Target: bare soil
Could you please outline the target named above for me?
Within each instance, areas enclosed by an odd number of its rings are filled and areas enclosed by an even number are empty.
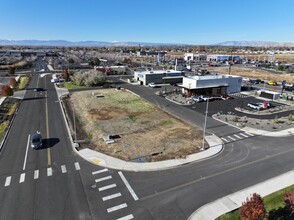
[[[258,78],[270,81],[282,82],[280,81],[285,80],[288,82],[286,83],[294,83],[294,76],[290,74],[282,73],[284,74],[274,74],[270,73],[267,71],[258,69],[244,68],[236,67],[232,66],[231,69],[231,73],[232,75],[236,75],[244,77],[254,78]],[[230,73],[229,72],[229,67],[208,67],[207,69],[208,71],[226,74]]]
[[[188,155],[198,152],[202,142],[202,131],[176,118],[125,90],[106,89],[104,90],[98,90],[74,92],[64,101],[68,118],[71,122],[73,110],[71,103],[75,103],[74,106],[76,118],[78,140],[89,140],[80,146],[87,147],[100,152],[128,161],[158,161],[177,158],[184,158]],[[115,142],[107,145],[103,139],[107,135],[114,137]]]

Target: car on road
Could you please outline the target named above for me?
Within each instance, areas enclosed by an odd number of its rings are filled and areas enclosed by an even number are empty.
[[[42,147],[42,137],[40,133],[41,132],[36,131],[38,132],[34,134],[31,136],[31,146],[33,149],[37,149]]]
[[[224,100],[232,99],[234,98],[225,94],[223,94],[222,96],[221,94],[221,99]]]
[[[259,110],[258,111],[263,109],[263,106],[259,104],[261,103],[253,103],[251,102],[247,104],[248,107],[255,110]]]

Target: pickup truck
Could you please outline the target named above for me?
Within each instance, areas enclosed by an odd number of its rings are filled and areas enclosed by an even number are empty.
[[[156,84],[152,82],[153,83],[149,83],[148,86],[152,88],[160,87],[158,86],[160,85],[156,85]]]

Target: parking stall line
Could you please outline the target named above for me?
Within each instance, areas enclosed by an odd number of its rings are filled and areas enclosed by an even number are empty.
[[[64,165],[61,166],[62,173],[66,173],[67,171],[66,166]]]
[[[9,177],[6,177],[5,184],[4,185],[5,187],[10,185],[11,181],[11,176],[7,176]]]
[[[125,184],[127,188],[133,197],[135,201],[139,199],[130,185],[121,171],[118,172],[118,173],[121,178]]]
[[[34,173],[34,179],[38,179],[39,177],[39,170],[35,170]]]
[[[20,176],[19,184],[20,183],[21,183],[25,181],[25,173],[22,173]]]
[[[228,138],[234,141],[235,141],[237,140],[229,136],[227,136]]]
[[[107,176],[102,178],[96,179],[95,180],[96,183],[101,182],[107,180],[112,179],[112,176]]]
[[[52,168],[50,167],[48,168],[47,169],[47,176],[52,176]]]
[[[103,197],[102,200],[105,201],[113,199],[121,196],[121,193],[115,193],[117,194],[113,194],[108,196]]]
[[[75,168],[76,170],[80,170],[80,166],[78,162],[75,163]]]
[[[131,214],[126,216],[125,216],[118,219],[115,220],[130,220],[134,218],[135,217]]]
[[[243,138],[235,134],[233,135],[239,139],[243,139]]]
[[[102,187],[98,188],[99,191],[102,191],[110,189],[116,187],[116,184],[112,184]]]
[[[107,209],[107,212],[110,213],[116,211],[120,209],[128,207],[127,206],[127,204],[125,203],[118,205]]]
[[[100,174],[101,173],[106,172],[109,170],[105,168],[105,169],[100,170],[92,172],[92,175]]]
[[[246,138],[248,138],[248,136],[243,133],[241,133],[239,134]]]

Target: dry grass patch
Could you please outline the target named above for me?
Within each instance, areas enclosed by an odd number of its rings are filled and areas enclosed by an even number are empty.
[[[289,83],[294,83],[294,76],[293,76],[290,74],[282,73],[284,74],[273,74],[268,72],[264,70],[247,68],[241,68],[232,66],[231,69],[231,73],[232,75],[236,75],[244,77],[254,78],[258,78],[270,81],[275,81],[280,82],[284,80],[288,81],[286,82]],[[224,74],[228,74],[229,72],[229,67],[208,67],[207,70],[211,72],[221,73]]]
[[[183,158],[190,154],[197,152],[202,143],[202,132],[195,128],[175,118],[125,90],[106,89],[108,90],[85,91],[73,93],[70,97],[70,101],[75,103],[76,114],[80,122],[80,127],[90,138],[90,143],[85,146],[104,153],[126,160],[134,160],[141,157],[148,161],[155,161],[176,158]],[[113,144],[106,144],[102,138],[106,135],[111,135],[119,137]]]

